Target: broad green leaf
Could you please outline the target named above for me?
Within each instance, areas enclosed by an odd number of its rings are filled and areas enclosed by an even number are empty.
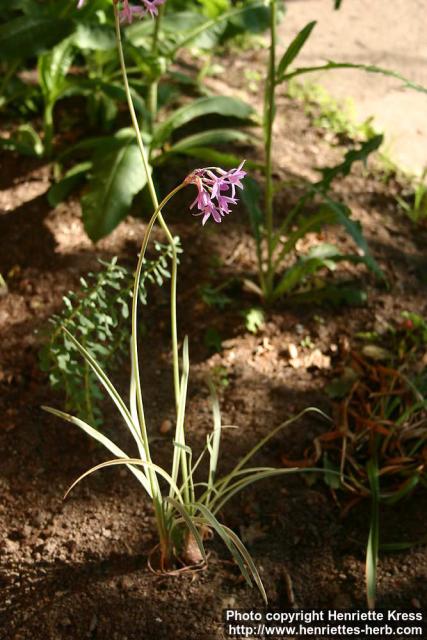
[[[336,10],[340,9],[342,2],[342,0],[334,0],[334,9]]]
[[[155,128],[152,145],[155,147],[160,147],[169,140],[173,132],[184,125],[200,117],[205,117],[213,114],[231,118],[237,118],[243,120],[249,120],[254,113],[252,107],[239,99],[225,96],[215,96],[211,97],[202,97],[178,109],[162,123]]]
[[[297,35],[288,47],[281,59],[277,68],[277,77],[281,78],[289,66],[297,56],[310,36],[312,31],[316,24],[316,21],[312,21],[307,24]]]
[[[5,60],[29,58],[43,51],[52,47],[69,35],[73,27],[73,21],[59,18],[55,19],[54,28],[52,22],[52,17],[46,14],[32,15],[21,16],[12,20],[0,26],[0,59]]]
[[[326,303],[336,307],[341,307],[342,305],[357,306],[362,306],[366,304],[367,300],[367,294],[357,282],[350,281],[337,284],[323,283],[324,286],[312,288],[303,292],[292,293],[292,299],[299,304],[317,304],[321,305]]]
[[[235,142],[239,142],[243,143],[248,142],[248,135],[240,131],[229,129],[214,129],[195,134],[183,138],[169,148],[167,152],[169,154],[187,152],[191,152],[191,148],[203,147],[207,147],[210,145],[217,145]]]
[[[66,77],[73,60],[74,55],[73,50],[72,37],[64,40],[50,51],[39,56],[38,63],[38,68],[39,82],[46,102],[53,104],[60,96],[67,86],[66,81]]]
[[[128,214],[133,198],[146,185],[146,178],[142,164],[139,150],[135,141],[125,137],[119,146],[102,155],[98,154],[94,158],[92,176],[89,183],[87,192],[82,199],[82,207],[85,229],[91,239],[95,242],[109,234]]]
[[[420,92],[427,93],[427,88],[408,79],[399,73],[394,71],[372,65],[357,64],[353,63],[328,61],[326,64],[308,67],[302,67],[278,77],[277,82],[282,82],[301,75],[314,72],[326,71],[336,69],[356,69],[364,71],[368,73],[379,74],[397,79],[403,82],[403,86]]]
[[[81,183],[85,180],[87,174],[90,170],[92,166],[92,162],[86,161],[88,162],[83,162],[76,165],[66,172],[62,179],[51,187],[48,193],[48,201],[51,206],[55,207],[66,199],[71,192]]]
[[[211,42],[208,46],[210,47],[218,41],[218,32],[214,31],[222,28],[222,24],[230,21],[241,14],[253,12],[257,7],[265,8],[264,2],[255,2],[236,8],[231,9],[197,26],[188,32],[184,31],[183,36],[177,43],[168,53],[171,59],[174,59],[176,54],[180,49],[190,45],[202,47],[199,39],[206,34],[211,37],[217,37],[216,42]]]
[[[116,44],[113,29],[107,25],[98,25],[94,26],[80,23],[74,35],[74,43],[79,49],[97,51],[107,51],[115,48]]]

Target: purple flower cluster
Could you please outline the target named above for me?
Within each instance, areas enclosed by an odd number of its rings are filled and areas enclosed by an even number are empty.
[[[129,3],[129,0],[121,0],[122,7],[119,13],[121,22],[126,22],[130,24],[135,16],[142,18],[148,14],[152,17],[158,16],[158,6],[163,4],[166,0],[141,0],[142,5],[134,5]],[[86,0],[79,0],[76,8],[80,9],[85,5]]]
[[[196,198],[189,208],[192,209],[197,205],[199,212],[193,215],[203,215],[202,222],[203,226],[211,216],[216,223],[220,223],[223,216],[230,213],[229,205],[235,205],[238,201],[235,196],[236,194],[236,187],[243,189],[241,181],[245,176],[246,172],[242,170],[244,161],[237,168],[227,171],[217,167],[212,167],[194,170],[185,180],[185,184],[193,184],[197,187],[198,193]]]

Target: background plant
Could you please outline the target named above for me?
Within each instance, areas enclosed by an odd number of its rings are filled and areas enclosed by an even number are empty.
[[[314,29],[316,22],[312,21],[305,26],[289,45],[279,60],[277,52],[277,26],[281,4],[276,0],[270,0],[270,45],[263,115],[263,129],[265,160],[264,183],[264,202],[261,208],[261,191],[254,183],[250,192],[246,191],[245,200],[249,213],[257,250],[259,287],[255,289],[268,303],[297,289],[305,281],[321,269],[331,269],[342,259],[363,262],[380,277],[380,271],[369,253],[359,225],[351,219],[348,207],[332,198],[328,193],[334,178],[348,173],[353,162],[357,159],[365,161],[369,154],[378,148],[382,140],[381,136],[374,136],[359,147],[347,153],[345,161],[333,168],[322,170],[322,180],[314,184],[309,184],[306,192],[283,220],[277,220],[274,213],[273,152],[273,125],[277,114],[276,97],[278,87],[302,75],[312,72],[346,68],[387,75],[402,80],[406,86],[425,93],[426,89],[403,78],[400,74],[371,65],[361,65],[348,62],[329,62],[320,65],[290,69]],[[344,256],[337,247],[325,246],[315,246],[311,252],[289,267],[289,254],[295,249],[295,241],[312,231],[329,224],[341,224],[359,247],[358,254]],[[318,209],[314,214],[307,214],[305,207],[312,201]],[[341,2],[336,2],[334,7],[339,8]]]
[[[102,395],[97,378],[86,361],[83,360],[63,329],[72,332],[91,353],[96,355],[99,364],[110,376],[128,355],[130,336],[129,322],[131,298],[133,289],[133,274],[126,268],[117,264],[116,257],[110,263],[101,262],[104,268],[98,273],[89,273],[86,278],[80,278],[81,289],[76,293],[72,291],[63,297],[64,305],[63,311],[49,319],[50,327],[47,339],[40,352],[40,365],[43,371],[48,372],[51,387],[65,392],[65,408],[93,426],[100,427],[103,421],[101,406]],[[139,299],[141,304],[147,304],[147,288],[150,283],[161,287],[170,276],[169,264],[172,254],[170,245],[165,245],[155,242],[155,248],[158,255],[153,259],[145,261],[142,273],[139,290]],[[178,238],[174,238],[176,253],[181,251]]]
[[[397,199],[399,205],[414,224],[426,224],[427,220],[427,169],[425,169],[420,178],[413,179],[411,186],[403,196],[404,197],[398,196]]]

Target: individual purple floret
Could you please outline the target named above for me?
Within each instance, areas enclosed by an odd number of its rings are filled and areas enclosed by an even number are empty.
[[[235,205],[238,201],[235,196],[236,191],[236,187],[243,189],[243,185],[240,181],[245,177],[246,172],[242,170],[244,161],[238,167],[229,171],[226,171],[218,167],[212,167],[194,170],[185,180],[185,184],[193,184],[198,188],[198,193],[196,198],[189,208],[192,209],[197,205],[199,212],[192,215],[203,215],[202,222],[203,226],[211,216],[215,222],[220,223],[223,216],[230,213],[229,205]]]

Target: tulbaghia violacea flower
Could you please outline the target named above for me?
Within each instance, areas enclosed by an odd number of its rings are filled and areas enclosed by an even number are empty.
[[[199,211],[193,215],[202,215],[202,225],[204,225],[211,216],[215,222],[220,223],[223,216],[230,213],[229,205],[235,205],[238,201],[235,196],[236,194],[236,187],[243,189],[243,185],[241,181],[245,176],[246,172],[242,170],[244,161],[238,167],[229,171],[226,171],[218,167],[211,167],[194,170],[185,180],[185,184],[193,184],[197,187],[198,193],[196,198],[189,208],[193,209],[196,205]]]
[[[130,24],[134,16],[143,17],[148,14],[152,17],[158,16],[158,6],[164,4],[165,0],[141,0],[141,5],[130,4],[128,0],[122,0],[121,4],[120,17],[121,22],[126,22]],[[76,8],[80,9],[85,5],[86,0],[79,0]]]

